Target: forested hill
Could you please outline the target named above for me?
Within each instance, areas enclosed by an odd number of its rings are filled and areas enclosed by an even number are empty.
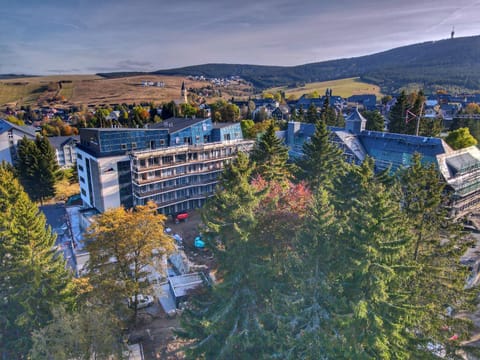
[[[353,58],[335,60],[290,67],[229,64],[209,64],[157,71],[154,74],[184,75],[202,75],[208,77],[227,77],[233,75],[237,75],[251,82],[258,88],[265,88],[277,85],[299,84],[298,83],[330,80],[358,76],[367,81],[380,85],[385,92],[395,92],[401,87],[411,84],[418,84],[426,89],[432,90],[439,87],[469,89],[480,89],[480,36],[468,37],[428,42],[402,47],[371,55]],[[110,74],[99,74],[105,76]]]

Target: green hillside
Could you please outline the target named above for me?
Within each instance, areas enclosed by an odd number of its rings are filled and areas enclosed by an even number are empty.
[[[258,88],[263,89],[278,86],[292,85],[345,78],[359,77],[364,81],[379,85],[384,93],[396,92],[403,87],[420,86],[429,91],[433,91],[439,88],[469,90],[480,90],[480,36],[476,36],[428,42],[402,47],[371,55],[353,58],[335,60],[290,67],[229,64],[208,64],[158,71],[154,74],[184,75],[202,75],[208,77],[225,77],[237,75],[251,82]],[[100,74],[104,76],[111,76],[115,74]]]

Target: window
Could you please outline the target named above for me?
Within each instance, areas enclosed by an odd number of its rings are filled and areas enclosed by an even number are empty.
[[[80,176],[79,178],[81,183],[85,183],[85,179],[84,178]]]
[[[127,149],[127,145],[125,144],[121,144],[121,148],[122,150],[126,150]]]
[[[132,149],[136,149],[137,148],[137,144],[134,142],[132,142],[131,147]]]
[[[83,196],[86,196],[87,194],[85,190],[83,189],[81,189],[81,192]]]
[[[78,160],[79,159],[83,159],[83,157],[79,152],[77,155]]]
[[[84,171],[84,169],[82,165],[78,165],[78,169],[82,172]]]
[[[165,145],[165,140],[164,139],[160,139],[160,145]]]

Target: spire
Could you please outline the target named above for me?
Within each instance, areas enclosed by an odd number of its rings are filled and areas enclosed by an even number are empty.
[[[181,92],[181,99],[182,103],[188,103],[187,96],[187,91],[185,86],[185,82],[183,81],[182,81]]]
[[[451,37],[451,39],[453,39],[455,34],[454,26],[452,26]]]

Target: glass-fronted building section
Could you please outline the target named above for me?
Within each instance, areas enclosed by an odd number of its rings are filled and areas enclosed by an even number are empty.
[[[213,124],[210,119],[173,118],[150,126],[146,129],[80,129],[80,143],[76,149],[81,158],[77,166],[80,178],[88,180],[81,183],[81,192],[84,203],[102,212],[111,207],[123,206],[127,208],[152,201],[157,204],[159,211],[167,215],[186,210],[201,207],[207,198],[212,195],[225,163],[231,161],[239,151],[250,152],[254,141],[243,139],[240,124]]]

